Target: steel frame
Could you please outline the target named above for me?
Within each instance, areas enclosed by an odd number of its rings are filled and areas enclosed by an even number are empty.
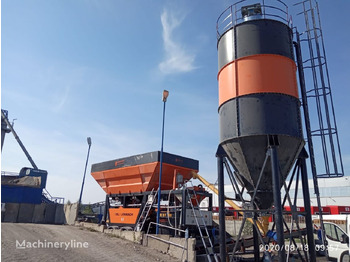
[[[259,251],[261,246],[265,247],[270,245],[271,237],[265,236],[260,231],[256,223],[259,218],[268,214],[272,214],[275,218],[271,232],[276,228],[277,240],[277,247],[283,247],[278,249],[278,261],[286,261],[288,257],[292,255],[289,246],[299,247],[294,238],[298,238],[301,244],[302,248],[298,247],[293,255],[298,257],[302,261],[316,261],[316,257],[314,245],[313,225],[312,225],[310,201],[306,164],[306,159],[308,156],[304,148],[298,158],[291,173],[289,183],[284,182],[283,185],[285,192],[283,199],[281,198],[280,181],[280,170],[277,151],[278,143],[271,143],[266,150],[266,155],[260,176],[262,175],[265,167],[269,163],[272,168],[274,199],[274,208],[267,210],[259,210],[255,207],[254,200],[259,184],[256,185],[253,196],[250,200],[245,200],[242,193],[246,189],[239,190],[237,179],[237,171],[235,176],[228,163],[227,155],[219,149],[217,154],[218,166],[219,192],[224,196],[224,188],[223,184],[224,176],[224,169],[226,169],[232,185],[242,204],[242,210],[237,210],[234,212],[244,212],[243,221],[231,252],[230,261],[240,261],[242,254],[248,254],[249,252],[242,253],[238,249],[242,241],[241,237],[247,218],[253,218],[254,248],[254,261],[260,261],[261,255]],[[219,197],[219,207],[220,235],[225,231],[224,205],[220,201],[220,194]],[[304,200],[305,212],[296,211],[299,183],[302,187],[302,192]],[[226,257],[226,241],[225,237],[220,237],[220,258]],[[304,216],[306,223],[306,229],[302,230],[299,224],[298,217],[300,215]],[[267,250],[263,250],[266,261],[272,261],[272,255]],[[295,180],[295,192],[293,196],[290,195],[291,185]],[[289,227],[284,217],[287,215],[291,216],[291,224]],[[291,208],[290,212],[283,210],[287,202]],[[287,244],[286,239],[290,239]]]
[[[133,207],[126,203],[127,198],[135,197],[139,199],[141,202],[132,206],[137,206],[140,210],[137,219],[138,220],[144,207],[147,203],[148,197],[151,193],[151,191],[146,191],[148,192],[134,193],[112,194],[106,194],[105,205],[105,210],[102,223],[106,223],[107,218],[109,218],[109,208],[111,207],[110,198],[121,198],[122,200],[120,206],[127,207]],[[161,193],[161,200],[165,196],[169,196],[169,193],[175,194],[182,195],[182,201],[180,206],[169,206],[169,208],[181,208],[181,210],[186,210],[186,206],[188,198],[186,191],[192,189],[184,188],[183,189],[169,190],[163,190]],[[209,198],[209,203],[208,210],[211,211],[212,209],[212,194],[205,191],[197,191],[196,194],[204,196]],[[186,211],[181,212],[181,224],[178,224],[180,230],[186,228]],[[125,224],[121,225],[127,227],[133,227],[137,225],[132,224]],[[108,226],[121,226],[118,224],[108,223]],[[157,205],[156,200],[153,208],[156,208]]]

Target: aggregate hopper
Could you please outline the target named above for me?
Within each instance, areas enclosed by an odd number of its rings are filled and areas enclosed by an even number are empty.
[[[92,165],[91,174],[97,182],[107,194],[139,193],[158,189],[160,161],[160,151],[156,151],[154,152],[146,153],[118,159],[95,164]],[[161,190],[168,190],[177,188],[179,182],[183,182],[180,180],[176,181],[177,175],[181,175],[184,180],[190,180],[192,177],[192,171],[198,171],[198,161],[180,156],[175,155],[163,152],[163,156],[162,185]]]
[[[154,191],[158,190],[159,181],[160,159],[160,150],[154,152],[146,153],[127,157],[94,164],[92,165],[91,174],[106,193],[106,210],[109,212],[104,215],[109,218],[109,223],[118,226],[128,226],[135,227],[139,216],[144,206],[150,198],[154,197]],[[179,185],[191,179],[193,171],[198,172],[198,161],[180,156],[163,152],[162,181],[161,187],[162,194],[168,191],[177,189]]]

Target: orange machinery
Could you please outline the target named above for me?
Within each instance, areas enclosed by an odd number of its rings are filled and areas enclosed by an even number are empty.
[[[158,189],[160,160],[160,152],[158,151],[137,155],[119,159],[93,164],[92,167],[91,174],[107,194],[140,193],[153,190],[151,189]],[[198,172],[198,162],[199,161],[163,152],[162,183],[161,189],[164,190],[176,189],[179,182],[182,183],[181,179],[179,180],[180,174],[184,180],[190,180],[192,177],[192,171]]]
[[[105,218],[110,225],[126,227],[136,227],[138,220],[146,204],[151,199],[152,190],[158,191],[160,162],[160,151],[146,153],[95,164],[92,165],[91,174],[106,193],[106,201]],[[198,161],[193,159],[167,153],[163,152],[162,182],[161,187],[162,199],[174,203],[174,206],[178,206],[182,202],[183,194],[178,188],[185,182],[191,179],[193,172],[198,172]],[[197,199],[201,200],[206,196],[212,196],[204,190],[195,188]],[[168,213],[169,208],[163,208],[161,217],[167,217],[172,215]],[[185,215],[178,214],[178,215],[173,214],[174,218],[182,216],[182,222],[186,221]],[[150,217],[154,216],[156,208],[153,208],[148,215]],[[152,203],[156,203],[155,199]]]

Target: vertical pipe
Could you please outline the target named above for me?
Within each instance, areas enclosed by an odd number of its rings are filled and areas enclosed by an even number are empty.
[[[315,262],[316,261],[316,257],[314,241],[313,227],[311,215],[310,193],[309,192],[308,180],[306,164],[306,160],[307,154],[305,149],[303,149],[299,157],[300,161],[301,171],[301,177],[303,194],[305,211],[306,213],[305,220],[306,224],[307,236],[308,247],[310,260],[311,262]]]
[[[209,199],[208,207],[208,211],[212,211],[213,210],[212,207],[212,194],[210,194]]]
[[[260,260],[259,243],[259,238],[258,234],[259,234],[257,231],[256,227],[253,225],[252,224],[253,229],[253,233],[254,249],[254,260],[255,262],[259,262]]]
[[[298,31],[296,31],[296,34],[297,42],[294,42],[294,44],[296,52],[296,57],[298,70],[299,82],[300,86],[302,103],[304,115],[304,118],[306,130],[308,146],[310,157],[311,166],[312,174],[314,178],[314,182],[317,181],[316,163],[315,162],[314,149],[311,131],[311,124],[309,114],[306,86],[305,82],[305,78],[302,61],[302,56],[300,42],[300,37]]]
[[[221,146],[219,146],[218,151],[216,155],[217,159],[218,171],[218,180],[219,202],[219,223],[220,245],[220,257],[222,262],[227,260],[226,259],[226,240],[225,219],[225,204],[224,183],[224,154],[223,150]]]
[[[269,146],[269,150],[271,161],[272,176],[273,186],[274,206],[275,210],[275,218],[277,238],[277,243],[279,247],[278,256],[278,261],[285,261],[286,257],[285,253],[284,240],[283,218],[282,209],[281,199],[280,186],[280,177],[278,159],[277,150],[275,145]]]
[[[90,150],[91,146],[91,138],[89,137],[87,138],[88,146],[88,150],[86,162],[84,172],[82,184],[79,198],[77,210],[79,216],[80,205],[81,206],[82,197],[84,186],[85,181],[86,173],[89,157]]]
[[[162,173],[163,155],[163,150],[164,134],[164,130],[165,114],[165,110],[166,100],[163,99],[163,112],[162,131],[161,147],[160,158],[160,162],[159,181],[159,185],[158,200],[157,213],[157,217],[156,224],[157,222],[156,229],[156,233],[158,236],[159,231],[159,227],[160,211],[161,192],[161,187]]]
[[[186,222],[186,209],[187,197],[186,190],[187,190],[185,186],[186,185],[183,185],[182,194],[182,203],[181,220],[181,224],[183,229],[185,228]]]

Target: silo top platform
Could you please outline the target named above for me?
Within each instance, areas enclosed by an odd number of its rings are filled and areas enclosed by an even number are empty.
[[[127,157],[94,164],[92,165],[91,174],[97,182],[107,194],[112,194],[135,193],[149,191],[153,189],[157,190],[159,182],[160,154],[160,150],[159,151],[151,152]],[[166,190],[175,189],[178,184],[183,182],[177,179],[177,175],[180,174],[183,178],[183,180],[190,180],[192,177],[192,171],[198,172],[199,162],[196,160],[168,153],[163,152],[162,183],[162,190]]]

